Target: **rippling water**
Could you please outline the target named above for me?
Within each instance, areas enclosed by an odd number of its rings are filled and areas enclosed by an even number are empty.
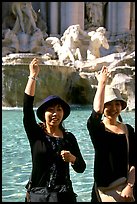
[[[2,202],[24,202],[25,194],[26,191],[25,186],[27,182],[31,172],[31,160],[30,149],[29,145],[24,129],[22,121],[23,116],[22,109],[9,109],[5,110],[2,110]],[[75,135],[79,144],[82,154],[86,162],[87,167],[84,173],[80,174],[74,172],[71,167],[71,177],[73,184],[74,190],[78,195],[78,202],[90,202],[91,196],[91,190],[93,183],[93,170],[94,152],[92,144],[90,140],[88,132],[86,126],[87,120],[90,114],[90,107],[74,106],[70,115],[65,121],[65,127]],[[122,114],[124,121],[130,124],[135,128],[135,112],[123,112]]]

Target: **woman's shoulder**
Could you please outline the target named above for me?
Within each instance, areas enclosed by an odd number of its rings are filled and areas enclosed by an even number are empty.
[[[93,109],[89,118],[89,119],[94,120],[92,119],[101,120],[102,116],[102,113],[98,112],[97,112]]]
[[[65,136],[68,137],[75,137],[73,133],[69,131],[65,131]]]
[[[66,131],[65,133],[65,137],[63,137],[69,140],[76,140],[76,139],[73,133],[69,131]]]

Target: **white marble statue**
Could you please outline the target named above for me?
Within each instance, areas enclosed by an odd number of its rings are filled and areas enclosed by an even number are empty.
[[[92,60],[100,57],[100,48],[101,46],[105,48],[105,49],[109,49],[109,45],[106,36],[105,38],[106,29],[103,27],[98,27],[100,28],[96,29],[96,31],[94,31],[88,32],[89,37],[90,35],[90,40],[89,45],[87,51],[87,60]]]
[[[77,60],[82,60],[81,51],[80,53],[80,48],[78,46],[79,39],[79,35],[85,31],[81,31],[83,30],[81,29],[79,24],[75,24],[77,25],[72,25],[67,28],[63,34],[63,35],[60,40],[61,40],[63,48],[64,47],[68,47],[70,50],[74,58],[74,60],[79,59]]]
[[[45,40],[48,42],[52,42],[51,43],[53,46],[54,50],[57,54],[60,62],[62,64],[64,64],[64,61],[68,59],[74,64],[75,60],[82,60],[81,51],[80,53],[80,48],[78,46],[79,38],[79,34],[83,33],[85,32],[81,30],[80,25],[76,24],[78,25],[72,25],[68,27],[68,28],[64,33],[60,40],[56,37],[49,37]]]
[[[57,55],[57,57],[60,63],[60,65],[64,65],[65,61],[66,60],[68,59],[74,63],[74,59],[73,55],[70,50],[67,46],[62,46],[60,40],[56,37],[48,37],[46,40],[47,43],[51,43],[51,44],[53,47],[54,51]]]
[[[11,9],[13,14],[15,15],[16,19],[13,29],[13,30],[15,33],[22,32],[28,34],[29,34],[33,31],[37,30],[38,29],[36,25],[37,17],[37,15],[32,6],[31,2],[12,2]]]
[[[39,13],[38,17],[37,14],[34,10],[32,6],[31,2],[12,2],[11,5],[10,9],[10,13],[12,13],[12,17],[14,14],[14,23],[11,29],[7,28],[2,30],[3,34],[2,47],[2,55],[4,56],[8,54],[15,53],[29,53],[46,54],[48,50],[52,51],[50,50],[52,49],[48,49],[45,43],[45,39],[48,35],[46,32],[46,24],[42,19]],[[37,27],[36,22],[39,23],[38,24],[43,30]]]

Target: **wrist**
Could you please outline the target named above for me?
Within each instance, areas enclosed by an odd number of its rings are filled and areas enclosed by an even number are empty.
[[[74,155],[71,161],[71,165],[74,165],[76,158]]]
[[[38,78],[34,76],[28,76],[28,79],[31,79],[36,81],[37,79],[38,81]]]

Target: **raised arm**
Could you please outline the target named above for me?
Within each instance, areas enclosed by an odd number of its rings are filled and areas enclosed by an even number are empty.
[[[38,60],[35,58],[34,58],[29,65],[30,75],[29,75],[27,84],[25,89],[25,93],[31,96],[34,96],[35,94],[36,79],[39,73],[40,69],[38,65]]]
[[[95,111],[99,113],[103,113],[104,103],[105,85],[106,86],[107,79],[110,73],[108,72],[108,68],[104,66],[103,66],[99,75],[97,76],[98,84],[97,90],[94,98],[93,107]]]

